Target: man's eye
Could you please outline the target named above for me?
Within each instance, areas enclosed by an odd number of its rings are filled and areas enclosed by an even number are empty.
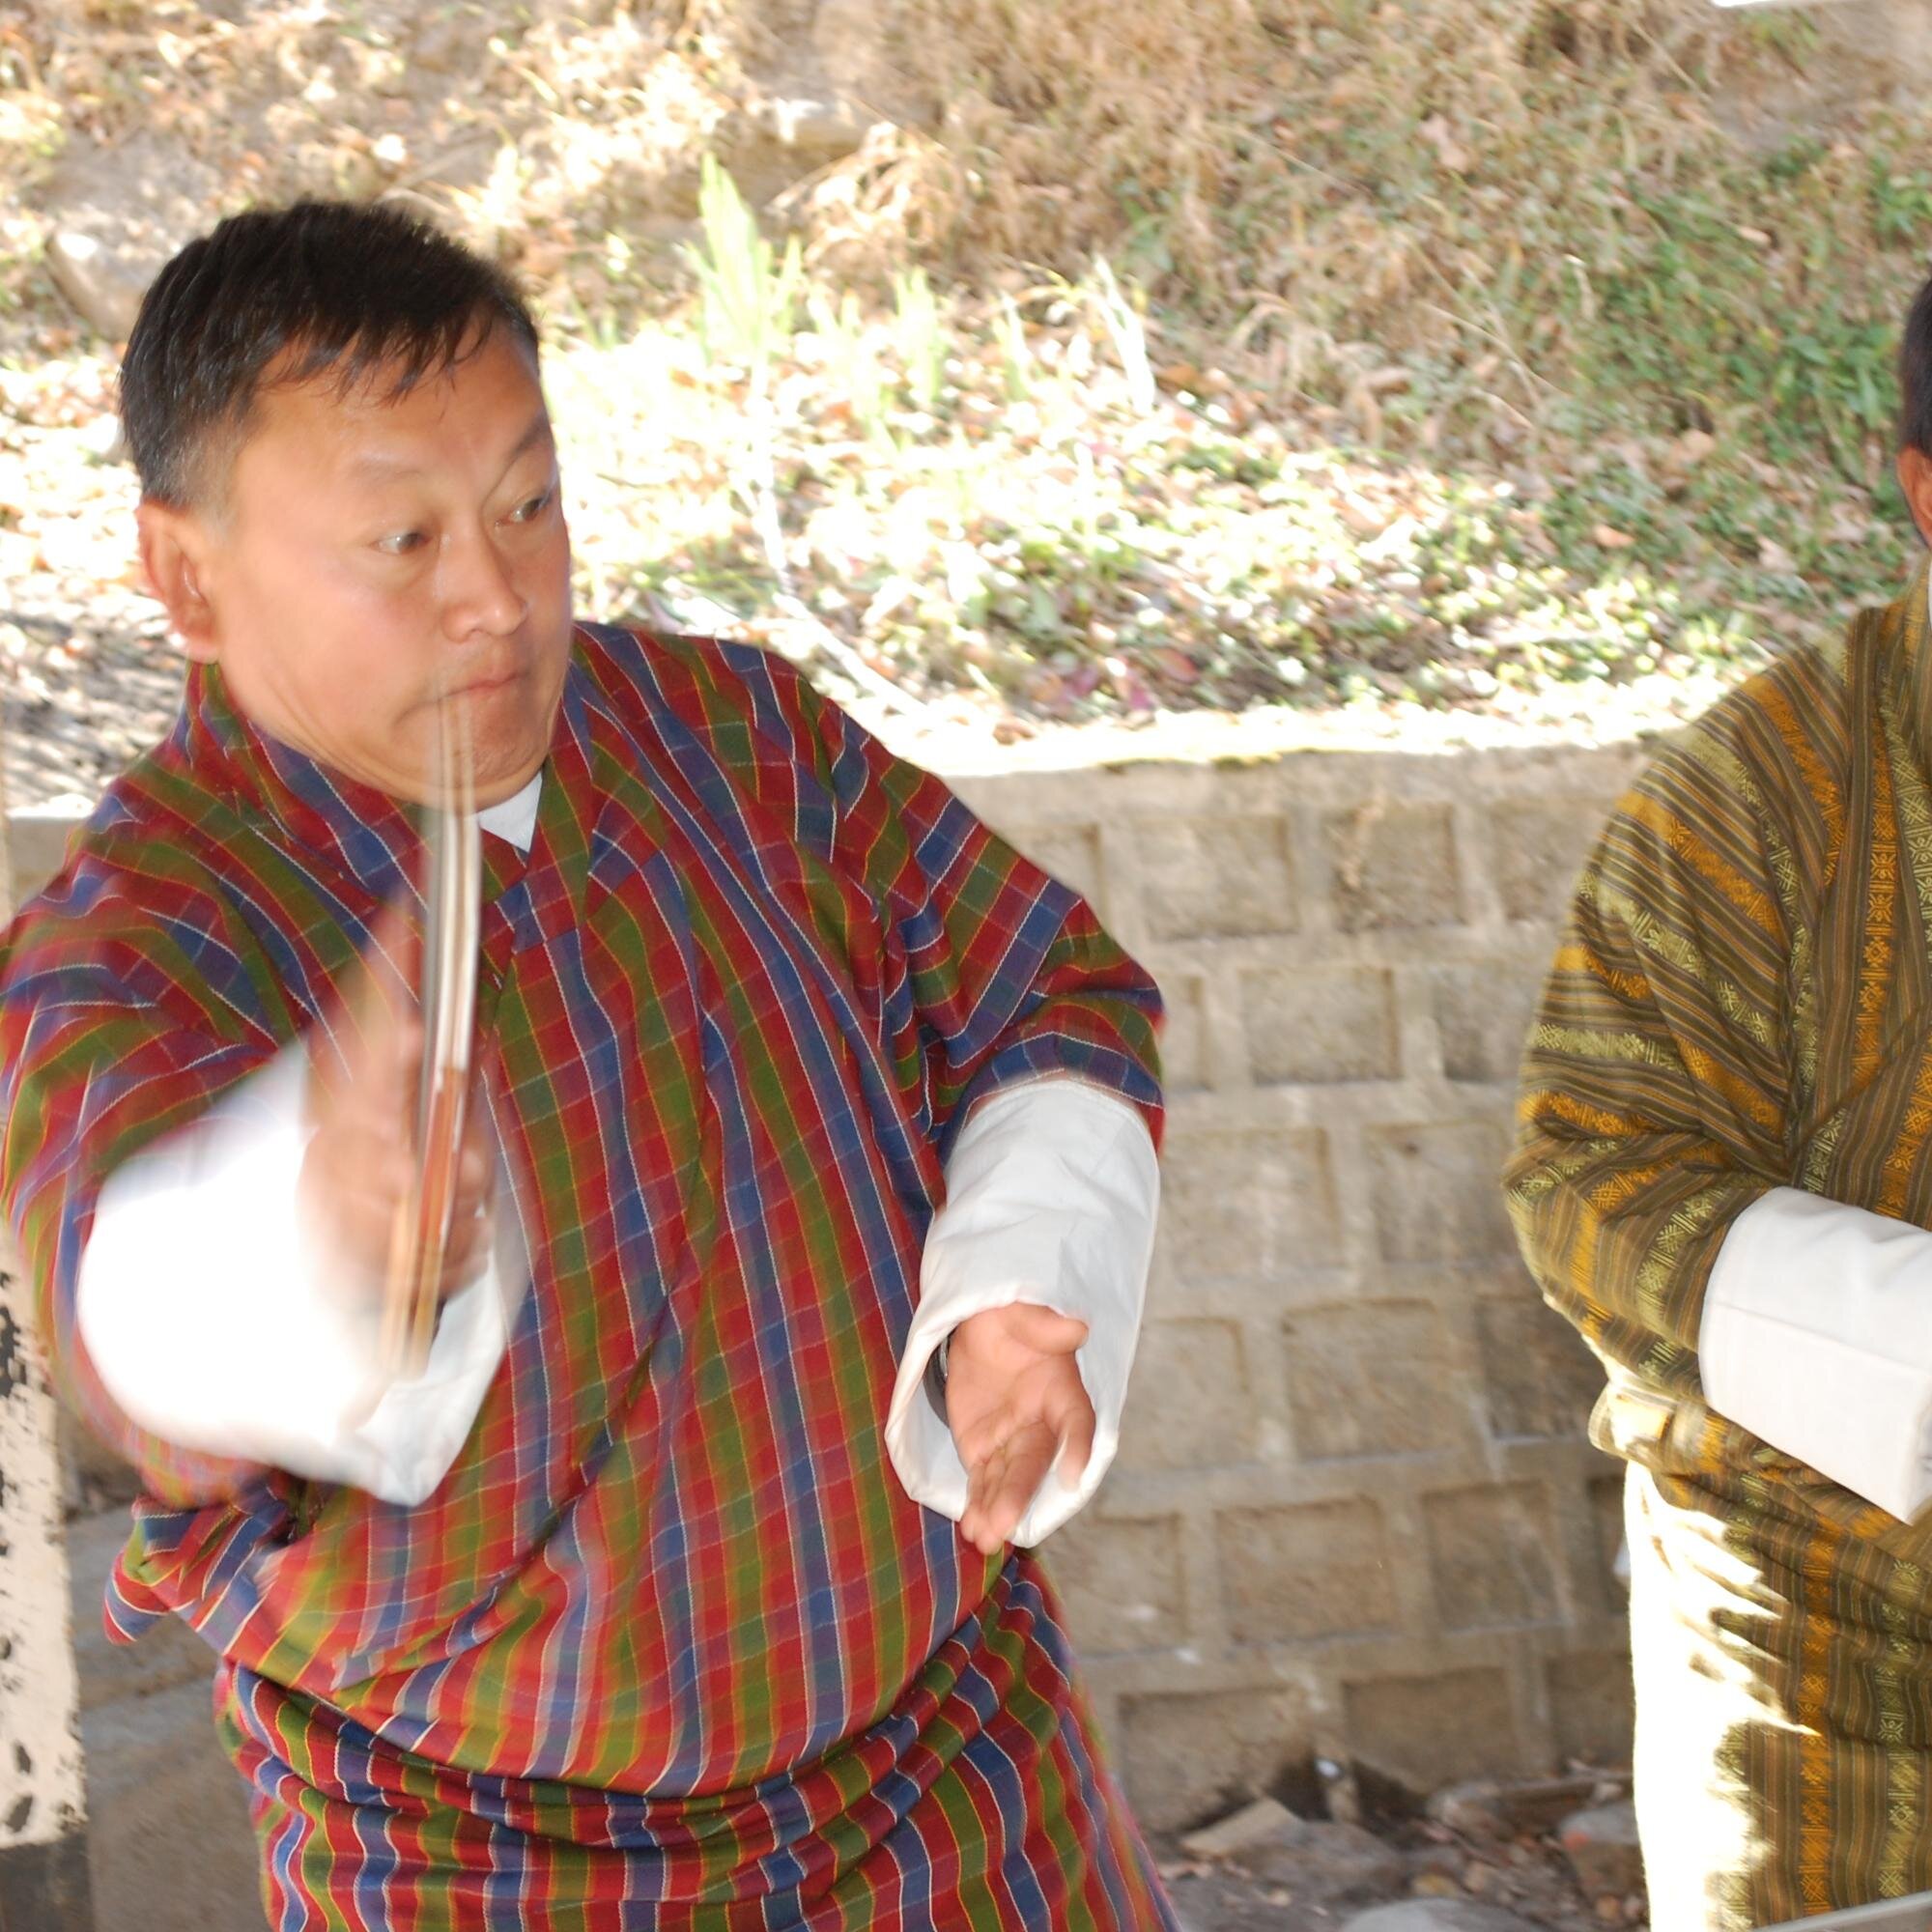
[[[380,539],[376,547],[386,554],[402,555],[417,550],[428,541],[426,534],[418,530],[409,530],[391,534]]]
[[[510,522],[526,523],[533,521],[549,507],[554,497],[554,490],[547,490],[522,502],[511,514]]]

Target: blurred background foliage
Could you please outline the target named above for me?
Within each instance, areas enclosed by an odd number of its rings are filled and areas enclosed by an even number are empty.
[[[885,712],[973,721],[1010,740],[1062,724],[1200,708],[1441,712],[1562,732],[1620,731],[1691,709],[1773,650],[1896,589],[1917,546],[1889,474],[1896,334],[1932,242],[1925,82],[1839,9],[1732,14],[1696,0],[742,0],[417,5],[15,0],[0,7],[0,646],[43,699],[157,628],[127,572],[128,478],[104,429],[123,306],[88,298],[87,256],[130,274],[224,211],[302,193],[401,195],[511,264],[543,309],[586,608],[754,637],[816,665],[844,694]]]

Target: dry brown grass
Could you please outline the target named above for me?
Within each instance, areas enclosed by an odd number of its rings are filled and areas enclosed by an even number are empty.
[[[898,0],[891,19],[893,55],[917,78],[937,111],[937,141],[969,171],[973,192],[960,212],[963,242],[997,259],[1075,268],[1094,252],[1117,252],[1136,211],[1160,210],[1164,243],[1179,270],[1204,290],[1215,289],[1225,270],[1224,217],[1240,190],[1243,131],[1263,109],[1271,40],[1249,0],[1206,0],[1180,7],[1154,0],[1063,0],[1051,7],[1013,5],[1010,0]]]
[[[1077,279],[1100,253],[1147,291],[1189,354],[1208,341],[1273,393],[1343,404],[1372,439],[1391,431],[1391,366],[1423,360],[1445,407],[1423,413],[1460,435],[1457,406],[1539,427],[1593,325],[1593,280],[1649,239],[1636,189],[1671,192],[1736,160],[1713,102],[1791,58],[1759,25],[1723,16],[1703,0],[886,0],[852,11],[870,48],[870,92],[894,114],[853,157],[805,180],[779,205],[823,274],[883,286],[888,270],[920,258],[971,287],[1048,272]],[[696,165],[780,70],[811,52],[808,0],[589,0],[529,7],[345,0],[329,10],[273,0],[221,14],[178,0],[20,0],[0,9],[0,137],[16,259],[32,252],[18,211],[60,140],[113,143],[144,130],[205,156],[230,201],[403,190],[425,196],[568,313],[653,306],[678,286],[668,248],[695,211]],[[1796,299],[1804,281],[1772,252],[1768,295]]]
[[[1394,363],[1429,360],[1450,409],[1427,413],[1456,434],[1455,403],[1536,430],[1575,373],[1579,340],[1594,325],[1591,279],[1649,238],[1634,187],[1670,191],[1733,167],[1739,149],[1713,103],[1789,60],[1775,39],[1696,0],[887,0],[882,53],[920,122],[805,186],[788,207],[810,229],[813,259],[835,272],[867,272],[913,253],[969,283],[1044,269],[1073,278],[1103,252],[1151,294],[1190,352],[1207,340],[1273,394],[1345,403],[1359,433],[1380,439]],[[1779,297],[1799,293],[1781,261],[1769,261]]]
[[[812,68],[839,20],[864,99],[890,115],[855,154],[800,180],[768,212],[801,233],[819,305],[890,337],[891,272],[923,262],[940,285],[956,414],[893,435],[902,477],[851,484],[874,508],[919,469],[932,437],[1014,431],[962,369],[999,370],[1006,329],[1023,327],[1068,384],[1066,442],[1037,452],[1048,494],[1077,444],[1117,452],[1146,403],[1098,397],[1085,373],[1114,355],[1094,259],[1103,255],[1141,307],[1159,381],[1213,446],[1182,438],[1134,516],[1213,562],[1253,525],[1258,505],[1228,502],[1191,526],[1189,478],[1247,468],[1239,443],[1266,431],[1300,460],[1424,477],[1448,505],[1417,585],[1367,590],[1356,559],[1321,552],[1336,594],[1310,622],[1309,665],[1385,667],[1380,628],[1437,623],[1465,655],[1462,633],[1522,654],[1521,666],[1638,663],[1660,638],[1716,661],[1816,627],[1889,580],[1909,539],[1886,481],[1892,341],[1932,236],[1931,106],[1821,42],[1801,14],[1733,17],[1702,0],[251,0],[222,13],[182,0],[0,0],[0,375],[72,352],[75,333],[38,262],[46,175],[91,145],[185,156],[213,184],[204,213],[299,193],[411,193],[518,269],[563,350],[596,358],[688,319],[699,156],[739,156],[758,105]],[[794,344],[817,402],[786,419],[798,452],[838,444],[861,363],[815,324]],[[758,556],[706,526],[674,543],[757,598]],[[1302,566],[1286,538],[1268,622],[1294,623]],[[1234,704],[1250,694],[1208,670],[1191,690]],[[943,659],[949,615],[937,607],[919,646]],[[1116,566],[1068,564],[1074,590]],[[1205,630],[1205,665],[1239,628]],[[642,437],[675,413],[656,392]],[[1033,461],[1017,433],[1002,464]]]

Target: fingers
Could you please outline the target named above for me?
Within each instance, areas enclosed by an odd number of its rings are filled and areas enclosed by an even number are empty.
[[[374,1296],[380,1293],[391,1262],[398,1208],[410,1199],[414,1182],[414,1159],[397,1144],[384,1151],[345,1136],[316,1136],[305,1161],[301,1184],[314,1233],[350,1270],[352,1291]],[[487,1171],[479,1180],[472,1176],[454,1199],[440,1278],[440,1293],[444,1299],[474,1279],[486,1260],[494,1236],[495,1190]]]
[[[1018,1430],[970,1469],[967,1508],[961,1520],[961,1531],[983,1554],[993,1555],[1011,1538],[1053,1460],[1058,1441],[1052,1430],[1041,1421]]]
[[[444,1258],[439,1291],[440,1299],[446,1300],[473,1281],[485,1264],[494,1235],[494,1221],[486,1211],[466,1219],[453,1226]]]
[[[496,1207],[496,1170],[494,1160],[482,1137],[467,1135],[460,1161],[458,1188],[453,1206],[449,1241],[442,1277],[441,1292],[444,1299],[470,1281],[482,1269],[494,1237]]]
[[[347,1293],[380,1296],[398,1265],[409,1267],[418,1207],[407,1207],[425,1179],[418,1171],[417,1118],[425,1040],[415,989],[422,946],[411,906],[398,900],[384,907],[372,923],[359,959],[341,985],[339,1001],[313,1034],[308,1111],[315,1127],[303,1162],[301,1193],[311,1227],[341,1265],[330,1273]],[[473,1280],[489,1257],[497,1162],[483,1078],[475,1070],[447,1202],[448,1231],[437,1271],[436,1290],[444,1300]],[[430,1196],[430,1211],[443,1212],[440,1191]]]
[[[1092,1402],[1070,1354],[1047,1354],[1021,1381],[1004,1384],[980,1401],[980,1378],[954,1376],[948,1384],[949,1417],[968,1478],[967,1507],[960,1520],[963,1535],[988,1556],[1013,1536],[1056,1462],[1061,1481],[1070,1489],[1078,1484],[1091,1462],[1097,1423]]]
[[[1082,1390],[1078,1397],[1046,1403],[1033,1418],[1016,1422],[1009,1413],[976,1431],[973,1454],[961,1445],[968,1471],[968,1503],[961,1520],[961,1532],[985,1554],[992,1554],[1012,1538],[1057,1460],[1061,1481],[1069,1488],[1076,1486],[1091,1458],[1095,1428],[1094,1412]]]
[[[1061,1482],[1068,1489],[1076,1488],[1091,1460],[1096,1428],[1096,1420],[1091,1400],[1087,1398],[1083,1387],[1078,1402],[1069,1402],[1062,1418],[1059,1432],[1060,1449],[1058,1471]]]

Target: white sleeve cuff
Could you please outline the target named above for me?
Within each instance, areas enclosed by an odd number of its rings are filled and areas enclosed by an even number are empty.
[[[444,1304],[424,1374],[392,1382],[382,1358],[380,1307],[336,1284],[325,1237],[301,1224],[297,1190],[310,1130],[301,1116],[307,1055],[298,1042],[214,1105],[200,1122],[170,1135],[114,1172],[102,1189],[78,1273],[75,1321],[103,1386],[137,1427],[188,1449],[272,1465],[316,1480],[350,1484],[393,1503],[417,1504],[433,1492],[460,1450],[505,1347],[511,1311],[503,1280],[526,1281],[501,1242],[482,1274]],[[499,1232],[514,1213],[500,1188]]]
[[[1087,1322],[1089,1334],[1075,1358],[1096,1415],[1093,1453],[1078,1484],[1068,1488],[1055,1466],[1022,1518],[1012,1540],[1025,1547],[1037,1544],[1089,1501],[1113,1461],[1141,1316],[1158,1200],[1158,1169],[1150,1132],[1140,1111],[1119,1095],[1074,1076],[1054,1075],[1001,1091],[975,1107],[955,1140],[946,1165],[948,1199],[931,1223],[923,1259],[920,1298],[901,1361],[886,1423],[886,1445],[900,1481],[914,1499],[957,1521],[967,1506],[967,1478],[929,1366],[941,1343],[969,1316],[1022,1300]]]
[[[1932,1493],[1932,1234],[1908,1223],[1782,1186],[1759,1198],[1732,1223],[1712,1267],[1701,1321],[1698,1356],[1706,1400],[1715,1410],[1901,1520],[1913,1519]]]

